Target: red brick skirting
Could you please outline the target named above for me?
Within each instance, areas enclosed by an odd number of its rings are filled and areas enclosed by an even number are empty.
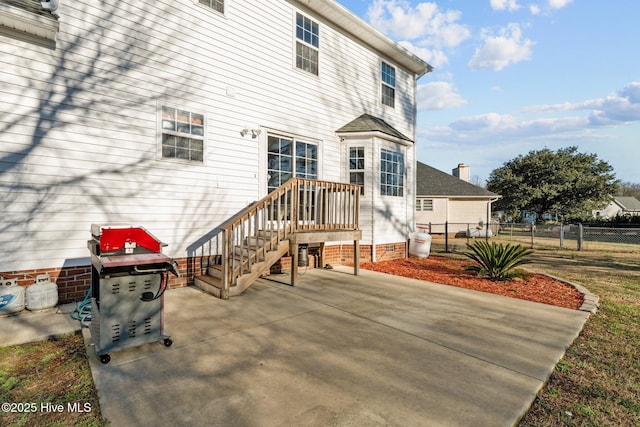
[[[59,304],[82,301],[91,285],[91,265],[36,269],[31,270],[11,271],[0,272],[0,277],[7,279],[18,279],[19,286],[27,286],[34,284],[37,276],[43,274],[49,274],[52,281],[58,285]],[[195,276],[205,273],[201,257],[175,259],[178,263],[181,278],[177,278],[169,273],[169,288],[182,287],[192,283]],[[332,265],[353,265],[353,245],[324,246],[324,263]],[[406,242],[376,246],[376,261],[404,258],[406,253]],[[370,262],[372,255],[372,247],[367,245],[360,245],[360,262]],[[284,272],[291,272],[291,257],[283,257],[276,265],[277,271]],[[319,263],[320,257],[316,255],[309,255],[309,268],[323,268]]]

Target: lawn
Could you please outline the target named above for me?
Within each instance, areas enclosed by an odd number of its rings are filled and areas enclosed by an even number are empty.
[[[535,262],[528,267],[581,284],[600,297],[600,308],[587,322],[583,331],[566,353],[525,417],[521,421],[520,426],[640,426],[640,250],[621,252],[547,250],[535,252]]]

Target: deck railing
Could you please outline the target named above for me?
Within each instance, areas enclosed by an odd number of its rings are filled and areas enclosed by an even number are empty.
[[[262,262],[266,258],[267,252],[279,248],[282,241],[287,240],[292,233],[322,231],[357,230],[359,225],[360,185],[299,178],[292,178],[260,200],[248,206],[226,221],[200,241],[197,248],[191,248],[192,252],[218,259],[222,267],[223,279],[222,293],[228,295],[229,287],[235,285],[238,277],[250,271],[256,263]]]

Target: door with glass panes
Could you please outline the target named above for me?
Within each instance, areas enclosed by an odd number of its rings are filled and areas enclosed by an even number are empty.
[[[293,177],[317,179],[318,174],[317,170],[318,162],[317,154],[318,148],[316,143],[294,138],[274,135],[269,135],[268,138],[267,156],[268,192],[272,191]]]
[[[318,175],[318,148],[317,143],[297,138],[275,135],[268,135],[267,142],[267,192],[273,191],[292,177],[312,179],[317,179]],[[315,200],[306,200],[306,206],[300,206],[300,212],[299,219],[306,218],[313,215]],[[290,200],[284,201],[283,199],[282,203],[289,207]],[[287,213],[285,218],[290,218]]]

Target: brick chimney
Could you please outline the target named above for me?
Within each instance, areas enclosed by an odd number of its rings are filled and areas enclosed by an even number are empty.
[[[469,182],[470,182],[470,167],[460,163],[456,168],[452,170],[452,175],[464,181]]]

